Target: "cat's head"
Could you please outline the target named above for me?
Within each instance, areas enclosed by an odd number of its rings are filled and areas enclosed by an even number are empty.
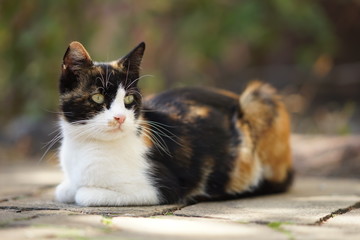
[[[140,65],[145,48],[145,44],[141,43],[129,53],[125,56],[117,60],[110,62],[97,62],[93,61],[88,53],[81,43],[77,42],[72,42],[69,46],[63,58],[62,70],[59,87],[60,93],[60,109],[62,112],[61,123],[63,128],[69,133],[75,136],[95,139],[106,140],[114,139],[135,131],[137,126],[136,121],[139,118],[142,98],[137,85],[139,78],[139,71]]]

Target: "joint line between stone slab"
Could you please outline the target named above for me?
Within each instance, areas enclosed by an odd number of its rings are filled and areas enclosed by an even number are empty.
[[[341,208],[321,218],[317,221],[314,223],[309,225],[321,225],[325,223],[330,219],[336,217],[338,215],[346,214],[347,213],[355,209],[359,209],[360,207],[360,202],[356,202],[356,203],[346,208]]]
[[[205,216],[194,215],[180,214],[174,213],[174,216],[188,218],[197,218],[210,219],[225,220],[229,220],[226,218],[217,217]]]

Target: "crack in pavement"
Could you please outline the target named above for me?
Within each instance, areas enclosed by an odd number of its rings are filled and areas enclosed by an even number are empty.
[[[59,210],[68,211],[74,213],[89,215],[97,215],[111,217],[123,216],[123,215],[127,213],[122,213],[114,212],[110,210],[104,210],[94,211],[84,208],[85,209],[79,208],[55,207],[29,207],[9,206],[0,206],[0,210],[12,210],[18,213],[24,212],[28,211],[28,212],[32,211],[36,212],[37,211],[61,211]],[[173,213],[185,206],[175,206],[171,208],[154,210],[152,212],[144,213],[136,213],[136,217],[149,217],[163,215],[171,213]]]
[[[179,210],[185,206],[174,206],[174,207],[166,209],[157,210],[153,212],[141,214],[136,214],[135,218],[136,217],[150,217],[157,216],[161,215],[172,214],[176,211]],[[99,215],[109,217],[113,217],[124,216],[124,214],[114,212],[106,211],[97,211],[99,212],[94,211],[90,212],[84,211],[80,211],[80,213],[92,215]],[[75,211],[70,209],[63,209],[69,211],[79,213],[79,211]]]
[[[325,223],[330,219],[336,217],[338,215],[346,214],[347,213],[355,209],[359,209],[360,207],[360,202],[356,202],[356,203],[348,207],[339,209],[321,218],[317,221],[314,223],[309,225],[314,225],[319,226]]]

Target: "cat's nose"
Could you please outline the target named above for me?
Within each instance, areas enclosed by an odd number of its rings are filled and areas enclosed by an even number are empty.
[[[124,122],[126,118],[126,116],[124,115],[116,115],[115,117],[114,115],[114,120],[118,122],[120,124],[124,123]]]

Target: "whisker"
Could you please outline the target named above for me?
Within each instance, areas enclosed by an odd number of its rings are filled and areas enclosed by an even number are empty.
[[[180,146],[183,146],[183,144],[182,144],[173,138],[179,139],[177,140],[182,140],[179,137],[174,134],[170,132],[170,135],[167,134],[157,128],[153,126],[151,127],[153,127],[160,133],[158,134],[168,138],[172,141]]]
[[[105,85],[103,78],[101,77],[97,77],[96,80],[100,80],[101,83],[104,89],[105,86],[104,83]],[[100,70],[99,73],[101,74]]]
[[[143,130],[143,134],[149,138],[154,144],[157,148],[165,153],[171,157],[173,157],[172,156],[168,148],[164,139],[160,136],[159,137],[159,133],[158,133],[152,129],[149,129],[145,127],[141,130]]]
[[[178,126],[164,124],[159,122],[149,120],[145,120],[139,119],[137,120],[141,123],[151,123],[161,126],[171,128],[177,128]]]
[[[62,133],[60,132],[56,134],[54,138],[53,138],[46,144],[42,147],[42,149],[46,148],[46,149],[42,156],[39,160],[39,163],[42,162],[45,157],[48,153],[53,147],[55,144],[59,142],[62,138]]]
[[[139,95],[142,100],[143,96],[142,95],[139,91],[132,89],[130,90],[129,91],[130,94],[135,94]]]
[[[144,75],[142,76],[141,76],[138,78],[132,81],[127,87],[128,90],[131,86],[132,85],[136,82],[145,77],[155,77],[152,75]]]
[[[140,126],[141,124],[143,128],[151,131],[155,133],[159,136],[167,137],[168,138],[172,141],[180,146],[182,146],[184,145],[180,143],[181,139],[172,132],[164,127],[160,125],[162,124],[154,121],[140,120]],[[147,124],[152,128],[147,127],[146,124]],[[165,125],[164,123],[163,125]],[[178,140],[175,140],[176,139]]]
[[[141,134],[146,137],[150,139],[150,140],[158,150],[166,154],[171,157],[172,156],[167,143],[169,140],[175,143],[180,146],[182,146],[180,139],[175,133],[169,130],[169,128],[173,128],[177,126],[171,126],[161,123],[153,121],[139,119],[135,121],[135,124],[141,126]],[[70,123],[73,125],[79,127],[70,128],[71,130],[70,134],[72,138],[78,139],[78,141],[85,142],[95,138],[93,137],[99,134],[105,133],[103,129],[106,129],[108,122],[107,120],[102,120],[86,119],[84,120],[80,120]],[[57,134],[54,137],[45,147],[47,147],[46,154],[45,152],[44,157],[50,149],[59,141],[63,138],[60,130],[59,129],[52,132]],[[166,138],[170,140],[164,139]]]
[[[110,78],[113,73],[112,71],[108,71],[109,66],[107,64],[106,71],[106,79],[105,80],[106,84],[106,88],[108,88],[108,84],[111,84],[110,79]]]
[[[100,80],[102,84],[103,88],[106,88],[105,79],[103,75],[99,69],[97,69],[100,75],[100,77],[97,77],[96,80],[100,79]]]
[[[88,125],[85,130],[84,128],[78,129],[73,129],[72,136],[72,137],[86,141],[86,139],[88,139],[95,135],[95,136],[100,133],[102,133],[102,132],[99,128],[100,125]]]

